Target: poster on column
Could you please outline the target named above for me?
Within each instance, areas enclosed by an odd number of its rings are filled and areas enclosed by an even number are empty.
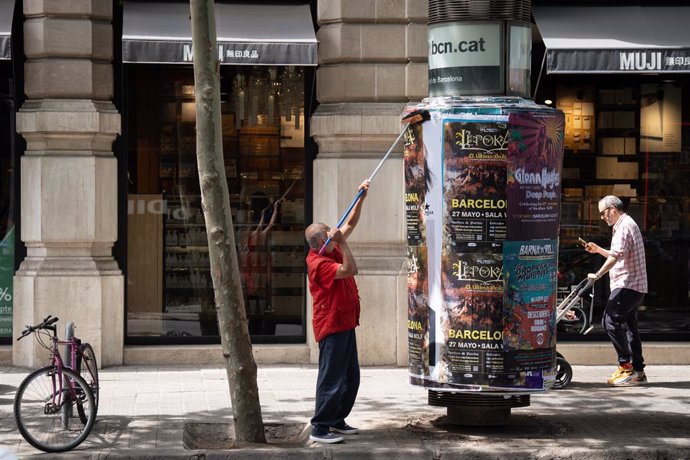
[[[468,243],[459,248],[461,252],[444,251],[442,258],[442,276],[443,306],[441,314],[441,325],[444,336],[444,346],[441,353],[441,358],[445,366],[446,383],[472,385],[489,385],[491,376],[503,371],[502,338],[503,283],[501,243]]]
[[[424,245],[425,235],[424,215],[426,190],[429,174],[426,167],[422,134],[423,128],[421,122],[407,126],[404,136],[404,151],[403,155],[404,161],[405,195],[407,238],[407,246],[415,246]]]
[[[421,246],[417,247],[409,246],[407,259],[408,269],[407,285],[408,301],[408,365],[409,373],[413,376],[423,377],[429,375],[429,346],[430,314],[428,294],[427,259],[427,252],[425,247]]]
[[[547,113],[529,112],[510,113],[509,118],[510,142],[508,146],[508,169],[506,189],[508,202],[507,213],[507,240],[520,241],[529,239],[556,238],[558,233],[560,205],[563,132],[563,116],[561,112],[552,111]]]
[[[503,248],[503,263],[505,282],[505,295],[503,304],[505,323],[503,331],[503,345],[506,371],[534,371],[550,369],[554,367],[556,339],[555,329],[556,325],[556,294],[558,241],[554,240],[506,241]]]
[[[444,230],[444,247],[457,248],[468,242],[488,242],[505,240],[506,231],[506,163],[508,140],[507,116],[474,116],[473,118],[444,120],[443,127],[443,179],[444,201],[446,212]]]

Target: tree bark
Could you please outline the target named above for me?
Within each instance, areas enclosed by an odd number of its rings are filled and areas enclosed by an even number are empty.
[[[190,0],[193,47],[196,106],[196,136],[197,159],[203,210],[208,238],[210,265],[219,329],[229,384],[235,429],[235,440],[240,441],[266,443],[257,383],[257,367],[253,357],[241,285],[228,190],[225,174],[222,144],[219,65],[213,0]]]

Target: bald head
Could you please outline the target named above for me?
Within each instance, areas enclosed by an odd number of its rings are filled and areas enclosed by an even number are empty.
[[[329,231],[329,227],[322,223],[313,223],[307,227],[305,231],[305,237],[311,249],[320,249],[322,245],[328,238],[327,232]]]

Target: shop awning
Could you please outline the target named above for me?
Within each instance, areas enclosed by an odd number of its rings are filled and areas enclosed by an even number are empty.
[[[11,58],[11,33],[14,5],[14,0],[0,0],[0,60],[7,60]]]
[[[222,64],[243,65],[287,65],[312,66],[317,64],[317,42],[308,5],[230,4],[215,3],[219,58]],[[192,44],[189,2],[179,3],[141,3],[125,2],[123,8],[123,62],[136,63],[168,63],[179,64],[192,62]]]
[[[621,6],[617,7],[601,6],[533,6],[533,15],[547,49],[547,73],[690,73],[690,28],[687,23],[690,16],[690,6]]]

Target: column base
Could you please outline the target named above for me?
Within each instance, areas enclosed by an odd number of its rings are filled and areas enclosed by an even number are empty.
[[[428,397],[429,405],[447,407],[447,423],[455,425],[472,426],[501,426],[510,424],[510,417],[512,408],[530,406],[530,395],[526,394],[510,395],[497,395],[461,392],[445,392],[429,390]]]
[[[13,331],[14,337],[19,337],[24,326],[38,324],[48,315],[58,317],[58,336],[62,338],[64,334],[64,327],[70,320],[76,324],[75,335],[93,346],[100,366],[120,365],[123,363],[124,331],[124,278],[121,273],[100,275],[58,272],[49,273],[23,272],[21,268],[13,278],[14,286]],[[12,361],[14,365],[37,368],[48,363],[48,354],[32,336],[19,341],[14,341],[12,349]]]

